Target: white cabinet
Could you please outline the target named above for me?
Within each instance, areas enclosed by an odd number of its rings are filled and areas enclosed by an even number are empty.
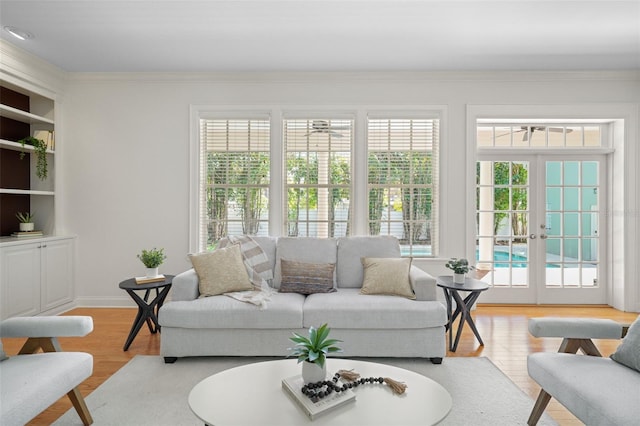
[[[73,300],[74,278],[74,239],[66,237],[58,238],[43,238],[37,240],[4,244],[0,248],[1,281],[0,286],[1,296],[0,315],[1,319],[17,316],[35,315],[49,311]]]

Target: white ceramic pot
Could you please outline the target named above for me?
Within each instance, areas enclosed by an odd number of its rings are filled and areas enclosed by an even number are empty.
[[[146,268],[146,274],[147,278],[151,278],[155,277],[159,275],[158,270],[160,270],[156,267],[157,268]]]
[[[465,280],[465,274],[462,274],[454,273],[453,280],[454,283],[459,284],[464,284]]]
[[[34,229],[34,223],[30,222],[28,223],[19,223],[19,230],[22,232],[26,232],[33,231]]]
[[[305,384],[310,383],[314,383],[320,381],[324,381],[326,377],[326,361],[323,367],[320,367],[318,364],[310,362],[304,361],[302,363],[302,377]]]

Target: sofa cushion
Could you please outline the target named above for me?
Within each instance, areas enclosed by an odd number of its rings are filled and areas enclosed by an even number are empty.
[[[293,261],[281,259],[281,270],[282,276],[279,292],[291,292],[303,294],[323,293],[335,291],[334,284],[334,274],[335,264],[331,263],[312,263]]]
[[[363,281],[363,266],[361,262],[361,257],[395,258],[401,256],[400,247],[397,238],[390,236],[363,236],[361,237],[343,237],[338,239],[337,248],[337,252],[336,279],[338,288],[361,288]]]
[[[615,352],[611,355],[611,359],[621,364],[640,372],[640,315],[632,324],[629,329],[627,334]]]
[[[213,296],[190,301],[166,302],[161,308],[159,314],[159,322],[161,326],[189,328],[238,329],[298,329],[302,327],[302,308],[305,296],[294,293],[274,293],[268,302],[266,309],[261,309],[255,305],[239,301],[226,296]]]
[[[409,273],[411,266],[411,258],[363,258],[362,261],[364,272],[363,284],[360,293],[366,295],[373,295],[377,294],[406,297],[410,299],[416,299],[409,280]]]
[[[281,283],[282,275],[280,259],[284,259],[312,263],[336,263],[336,240],[332,238],[291,237],[282,237],[277,239],[276,248],[276,261],[273,286],[278,289]]]
[[[383,295],[361,295],[359,289],[351,288],[338,288],[337,292],[333,293],[316,294],[308,295],[304,303],[304,327],[317,326],[327,322],[332,329],[410,329],[444,326],[447,321],[446,309],[443,304],[438,301],[417,301],[399,297]]]
[[[640,416],[640,374],[607,358],[573,354],[540,352],[529,355],[527,359],[527,366],[529,374],[542,388],[556,399],[584,423],[590,425],[627,425],[636,424]],[[611,391],[615,387],[615,393]]]
[[[229,292],[252,290],[253,288],[243,261],[239,244],[235,244],[225,248],[220,248],[212,252],[191,255],[190,259],[198,276],[199,282],[199,291],[201,296],[213,296]]]

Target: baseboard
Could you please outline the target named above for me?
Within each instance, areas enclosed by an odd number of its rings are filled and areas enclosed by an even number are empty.
[[[75,300],[75,307],[135,307],[137,306],[133,300],[124,292],[122,297],[77,297]]]

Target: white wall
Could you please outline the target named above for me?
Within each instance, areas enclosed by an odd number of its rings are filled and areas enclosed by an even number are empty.
[[[65,90],[64,109],[64,165],[63,230],[78,235],[77,292],[79,304],[97,306],[129,304],[128,297],[117,286],[119,281],[143,272],[143,266],[134,256],[144,247],[164,247],[169,258],[162,267],[163,273],[178,273],[190,267],[188,259],[189,105],[235,106],[277,106],[287,108],[298,106],[345,106],[397,106],[446,105],[447,115],[443,128],[441,179],[442,183],[441,254],[444,259],[465,252],[467,217],[474,204],[459,193],[468,181],[465,164],[467,123],[466,110],[468,104],[556,104],[571,105],[609,103],[637,105],[640,98],[640,78],[634,73],[521,73],[265,74],[236,75],[224,74],[170,75],[148,74],[70,74]],[[434,275],[446,272],[441,260],[426,260],[417,262]],[[640,310],[638,291],[634,288],[632,301],[623,301],[627,310]],[[637,199],[625,208],[635,211],[628,229],[638,229]],[[637,262],[627,262],[627,277],[638,275]],[[638,182],[627,182],[632,195],[638,192]],[[638,117],[635,109],[629,125],[637,129]],[[631,248],[638,253],[638,237]]]

